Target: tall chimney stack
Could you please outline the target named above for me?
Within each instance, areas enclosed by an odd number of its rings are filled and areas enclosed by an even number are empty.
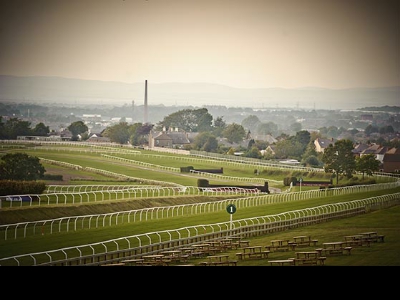
[[[148,105],[147,100],[148,102],[147,97],[147,80],[145,80],[145,90],[144,107],[144,124],[147,124],[148,122]]]

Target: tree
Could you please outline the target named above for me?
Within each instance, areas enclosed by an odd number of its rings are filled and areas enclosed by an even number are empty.
[[[230,149],[229,147],[229,150],[227,152],[228,155],[234,155],[235,151],[235,149],[231,147]]]
[[[121,122],[119,123],[114,125],[106,128],[103,135],[109,138],[111,142],[113,142],[121,144],[127,144],[130,140],[131,134],[133,134],[130,127],[127,122]]]
[[[67,129],[71,132],[72,136],[71,140],[75,141],[78,140],[78,135],[79,135],[89,130],[86,124],[82,121],[75,121],[68,126]]]
[[[19,120],[18,118],[9,118],[11,119],[7,120],[2,129],[4,135],[0,138],[9,139],[17,139],[18,136],[27,136],[32,134],[32,129],[30,128],[31,124],[30,122],[26,121]]]
[[[248,131],[256,132],[256,131],[258,127],[261,122],[257,116],[253,115],[248,115],[241,123],[241,124],[244,128],[250,130]]]
[[[223,131],[226,127],[227,126],[225,120],[224,122],[223,117],[217,117],[214,121],[214,126],[212,133],[217,137],[222,137],[222,133]]]
[[[382,134],[394,133],[395,132],[393,126],[391,125],[386,125],[388,126],[384,126],[380,128],[379,129],[379,133]]]
[[[336,182],[338,185],[339,175],[344,173],[348,178],[352,178],[352,173],[356,170],[355,158],[352,152],[353,148],[353,143],[349,140],[339,140],[334,144],[330,144],[324,151],[322,159],[325,165],[324,166],[325,172],[330,172],[335,173],[336,177]]]
[[[260,150],[256,147],[258,146],[253,145],[249,150],[245,152],[244,156],[247,157],[260,159],[262,156]]]
[[[376,159],[374,154],[366,154],[356,158],[356,170],[363,173],[362,177],[364,180],[364,176],[365,172],[368,176],[371,176],[373,171],[378,171],[379,169],[380,161]]]
[[[152,124],[148,124],[137,123],[130,125],[129,129],[130,135],[130,143],[135,146],[138,146],[148,144],[148,136],[153,126]]]
[[[278,125],[273,122],[268,122],[264,123],[260,123],[257,128],[257,133],[261,135],[266,135],[268,134],[274,136],[277,134],[278,130]]]
[[[285,159],[288,158],[293,158],[300,159],[302,153],[302,145],[296,140],[294,136],[293,136],[289,138],[288,139],[279,141],[276,143],[275,150],[275,154],[277,158]]]
[[[245,128],[244,130],[243,126],[235,123],[231,123],[233,124],[228,125],[223,132],[223,137],[225,137],[229,143],[237,143],[241,142],[246,135]]]
[[[212,130],[212,124],[213,118],[206,108],[202,108],[204,109],[195,110],[195,111],[197,115],[197,131],[200,132],[208,132]]]
[[[305,166],[316,167],[320,166],[321,163],[318,157],[319,157],[319,155],[316,151],[315,148],[315,144],[311,141],[310,141],[307,146],[304,153],[302,154],[301,159],[301,163]]]
[[[248,148],[247,146],[248,150],[252,150],[251,149],[253,146],[258,147],[254,144],[256,143],[254,139],[250,139],[250,141],[248,143]]]
[[[320,162],[316,156],[312,155],[309,156],[304,160],[302,162],[305,166],[316,167],[314,168],[319,167],[320,163]]]
[[[218,142],[215,136],[211,135],[212,136],[209,136],[206,142],[201,149],[202,151],[211,152],[216,152],[218,148]]]
[[[170,128],[178,128],[183,130],[187,132],[198,132],[211,131],[212,127],[212,121],[213,119],[211,114],[209,114],[207,108],[195,109],[197,110],[190,109],[186,109],[178,111],[169,115],[164,118],[164,120],[158,123],[158,127],[164,127],[168,130]]]
[[[46,136],[48,135],[50,131],[49,126],[45,126],[44,123],[40,122],[42,123],[38,123],[32,131],[32,134],[38,136]]]
[[[43,177],[46,170],[41,164],[38,158],[34,156],[30,156],[25,153],[8,153],[1,157],[0,166],[0,180],[17,180],[21,181],[26,180],[26,181],[39,179]]]
[[[303,153],[309,143],[311,138],[311,133],[306,130],[303,130],[296,132],[295,139],[302,145],[303,151],[302,151]]]
[[[199,133],[194,139],[193,143],[194,149],[204,151],[210,152],[214,152],[217,150],[218,146],[218,142],[215,136],[213,135],[209,132],[201,132],[203,133]]]
[[[3,139],[5,136],[5,125],[2,121],[2,117],[0,114],[0,139]]]
[[[366,127],[364,131],[365,135],[369,136],[370,135],[373,133],[375,133],[379,132],[379,130],[377,126],[374,126],[370,124],[367,126]]]

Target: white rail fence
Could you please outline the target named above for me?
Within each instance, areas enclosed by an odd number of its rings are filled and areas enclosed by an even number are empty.
[[[368,212],[370,210],[399,205],[400,199],[400,193],[386,195],[351,201],[324,205],[272,215],[268,215],[219,223],[193,226],[157,232],[153,232],[123,237],[95,243],[41,252],[19,255],[0,259],[0,265],[34,266],[39,265],[67,265],[73,262],[77,264],[102,264],[142,255],[149,252],[153,253],[168,248],[176,248],[188,244],[187,240],[192,244],[216,235],[242,235],[251,236],[263,234],[267,232],[281,231],[286,229],[324,222],[334,219],[348,217]]]
[[[24,238],[31,235],[56,233],[73,231],[78,229],[87,229],[104,227],[128,223],[140,222],[150,220],[170,218],[181,216],[189,216],[199,214],[224,211],[228,203],[235,204],[238,209],[263,205],[280,203],[333,196],[395,188],[399,182],[382,184],[334,188],[327,190],[312,190],[301,192],[273,194],[258,194],[249,196],[249,190],[231,188],[203,189],[189,186],[185,188],[187,194],[214,196],[230,194],[244,197],[216,201],[172,206],[162,206],[110,213],[92,215],[72,216],[55,219],[0,225],[0,237],[6,240],[10,238]],[[52,204],[78,204],[93,201],[104,201],[112,199],[131,199],[135,197],[169,197],[182,195],[178,189],[161,187],[157,188],[151,187],[147,189],[129,188],[125,190],[87,192],[75,193],[66,193],[39,195],[41,197],[56,197]],[[43,202],[50,205],[50,199]],[[90,200],[90,194],[96,200]],[[17,205],[22,205],[23,201],[19,201]]]

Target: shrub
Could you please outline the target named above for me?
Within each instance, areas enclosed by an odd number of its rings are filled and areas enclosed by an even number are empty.
[[[43,180],[50,180],[59,181],[63,181],[63,175],[49,174],[44,174]]]
[[[5,180],[0,180],[0,196],[11,195],[16,195],[37,194],[41,194],[46,189],[46,185],[44,182],[36,181],[27,181]]]

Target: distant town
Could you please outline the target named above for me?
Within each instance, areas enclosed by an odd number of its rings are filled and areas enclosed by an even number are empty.
[[[380,161],[380,170],[387,172],[399,172],[400,168],[400,107],[372,107],[354,110],[274,109],[261,109],[214,106],[195,107],[191,106],[169,106],[135,105],[134,101],[131,106],[73,105],[56,104],[43,106],[39,104],[20,102],[1,102],[0,107],[0,139],[27,139],[68,141],[73,140],[83,140],[93,142],[115,142],[140,147],[163,147],[188,150],[206,150],[219,153],[228,153],[264,159],[272,159],[293,164],[300,164],[318,167],[322,167],[321,154],[328,145],[338,140],[347,139],[354,143],[354,155],[374,154],[376,159]],[[114,137],[110,128],[137,132],[120,141]],[[85,130],[74,139],[69,129],[78,122],[83,124]],[[197,115],[207,120],[206,126],[201,129],[201,121],[195,120],[196,126],[188,125],[191,121],[189,115]],[[200,134],[205,135],[204,131],[211,135],[214,146],[205,146],[206,141],[200,142]],[[237,137],[222,131],[227,128],[242,134]],[[384,165],[386,151],[390,155],[390,167]]]

